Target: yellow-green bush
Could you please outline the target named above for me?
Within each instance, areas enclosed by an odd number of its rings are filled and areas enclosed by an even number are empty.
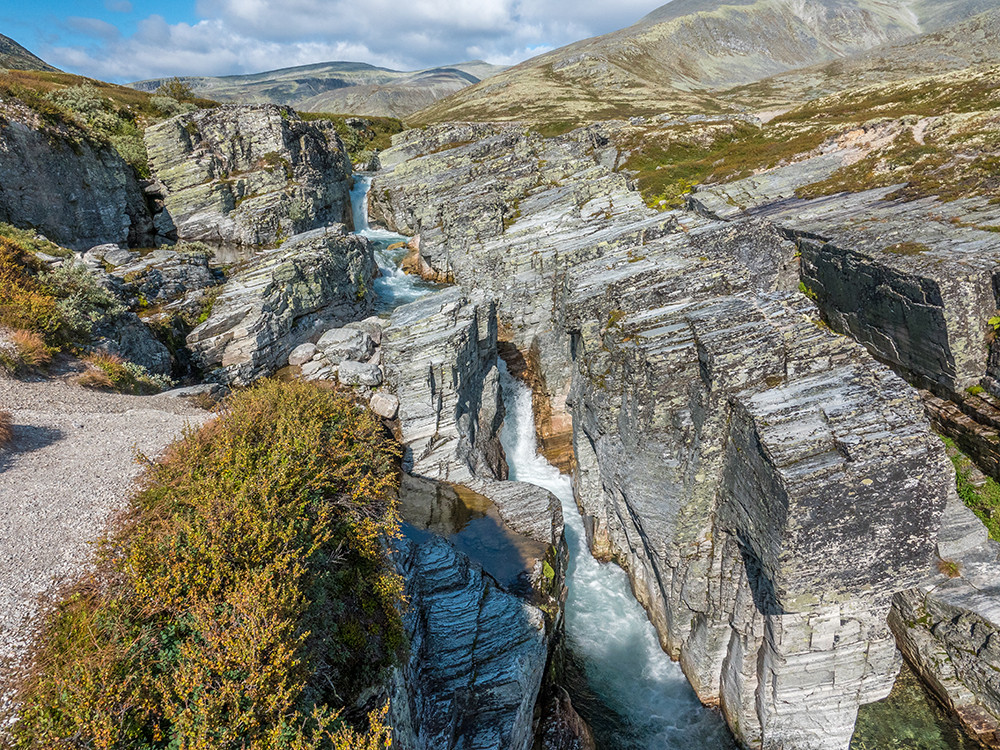
[[[400,613],[403,586],[388,557],[385,541],[400,532],[396,495],[399,448],[377,419],[343,395],[308,384],[268,381],[232,397],[216,421],[176,443],[161,462],[152,465],[121,526],[102,543],[97,569],[73,587],[40,636],[34,671],[20,691],[21,713],[12,733],[17,748],[362,748],[389,747],[389,733],[377,711],[361,733],[342,721],[337,711],[351,706],[394,659],[404,644]]]

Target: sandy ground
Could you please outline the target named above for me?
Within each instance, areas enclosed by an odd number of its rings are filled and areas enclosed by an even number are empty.
[[[39,597],[78,572],[92,554],[92,542],[101,534],[112,514],[124,504],[142,467],[136,461],[137,450],[154,457],[179,436],[186,424],[198,425],[210,417],[208,413],[178,399],[161,396],[139,397],[93,392],[61,381],[23,382],[0,377],[0,410],[13,414],[13,444],[0,449],[0,714],[4,704],[2,688],[30,642],[39,613]]]

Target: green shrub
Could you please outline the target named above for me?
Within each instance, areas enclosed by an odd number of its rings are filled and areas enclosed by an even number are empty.
[[[46,95],[56,104],[75,117],[78,123],[98,139],[110,144],[120,155],[142,177],[150,177],[147,153],[143,138],[143,131],[132,112],[115,104],[111,99],[103,95],[96,86],[87,83],[55,91]]]
[[[397,502],[399,448],[375,416],[338,393],[309,384],[266,381],[233,397],[212,424],[186,434],[148,473],[125,518],[101,546],[97,569],[76,584],[52,615],[38,642],[34,671],[19,691],[20,715],[10,734],[18,748],[322,748],[371,750],[390,746],[389,735],[377,711],[363,736],[344,723],[337,711],[353,704],[396,658],[404,643],[400,612],[402,584],[388,557],[386,539],[399,534]]]

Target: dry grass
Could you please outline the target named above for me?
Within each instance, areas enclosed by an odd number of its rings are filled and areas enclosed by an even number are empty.
[[[11,441],[13,437],[12,426],[13,428],[13,419],[11,413],[4,411],[0,411],[0,449],[4,449]]]
[[[29,331],[18,330],[4,332],[0,341],[0,370],[4,371],[11,375],[20,376],[44,368],[52,361],[52,351],[40,335]]]

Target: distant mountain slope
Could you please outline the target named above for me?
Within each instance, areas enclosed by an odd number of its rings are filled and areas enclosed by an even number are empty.
[[[198,95],[225,102],[272,103],[285,104],[306,112],[332,112],[381,116],[404,117],[446,96],[476,83],[504,69],[481,61],[474,61],[445,67],[412,72],[402,72],[356,62],[334,62],[295,67],[248,75],[217,77],[181,77],[182,81],[191,87]],[[152,91],[169,79],[156,79],[129,84],[139,90]]]
[[[10,38],[0,34],[0,68],[5,69],[58,72],[58,69],[46,63],[19,44]]]
[[[725,106],[715,101],[712,93],[788,71],[845,57],[959,21],[984,10],[1000,6],[999,0],[673,0],[626,29],[576,43],[525,62],[475,86],[465,89],[414,115],[414,122],[521,119],[539,122],[573,122],[636,114],[716,111]]]
[[[982,66],[1000,66],[1000,8],[995,8],[946,28],[902,41],[880,46],[851,57],[784,73],[719,94],[720,98],[741,108],[759,111],[784,108],[803,101],[877,84],[885,84]]]

